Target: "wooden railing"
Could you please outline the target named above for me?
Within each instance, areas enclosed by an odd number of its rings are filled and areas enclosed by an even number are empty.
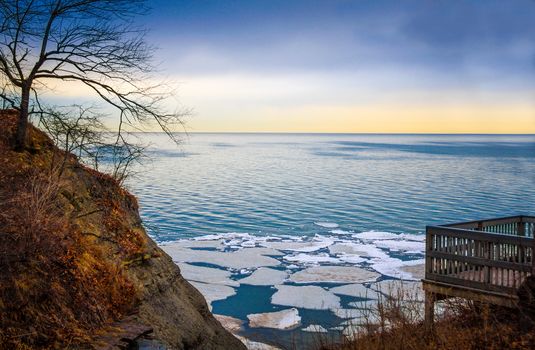
[[[508,235],[512,235],[528,237],[534,237],[535,225],[535,217],[529,216],[511,216],[513,217],[508,217],[485,220],[464,222],[445,225],[440,225],[444,227],[451,227],[464,229],[490,232]]]
[[[514,294],[516,290],[527,277],[535,272],[535,266],[533,256],[535,245],[534,235],[535,223],[535,217],[523,216],[468,222],[437,226],[428,226],[426,230],[426,280],[439,282],[458,287],[463,287],[506,294]]]

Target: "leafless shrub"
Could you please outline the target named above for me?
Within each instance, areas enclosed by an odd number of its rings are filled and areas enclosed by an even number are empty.
[[[134,174],[133,165],[140,162],[144,157],[145,146],[136,140],[134,136],[125,132],[118,134],[107,131],[102,121],[103,115],[96,112],[96,108],[92,106],[86,107],[76,105],[66,107],[42,108],[34,114],[38,115],[37,125],[48,134],[56,146],[64,152],[54,152],[54,158],[51,164],[59,167],[58,176],[62,174],[70,156],[74,155],[82,163],[94,169],[108,174],[121,184],[129,177]]]

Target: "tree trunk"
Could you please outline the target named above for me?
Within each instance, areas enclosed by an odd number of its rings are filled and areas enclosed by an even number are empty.
[[[25,83],[22,88],[21,95],[20,113],[17,125],[15,144],[15,150],[20,152],[25,149],[26,145],[29,113],[29,106],[30,90],[29,85]]]

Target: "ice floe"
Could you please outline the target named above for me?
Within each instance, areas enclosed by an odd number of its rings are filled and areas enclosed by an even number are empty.
[[[418,279],[412,273],[407,271],[405,267],[411,266],[415,266],[424,264],[426,259],[410,260],[405,261],[400,259],[387,257],[386,258],[374,261],[371,265],[372,268],[383,275],[400,279],[411,280]]]
[[[320,325],[312,324],[304,328],[300,329],[305,332],[324,333],[329,333],[327,332],[329,331]]]
[[[337,228],[339,225],[335,223],[327,222],[315,222],[314,224],[321,227],[326,228]]]
[[[330,246],[329,245],[329,250],[330,254],[365,254],[365,250],[359,250],[358,247],[360,245],[353,243],[336,243]]]
[[[381,277],[392,277],[401,279],[415,289],[417,284],[409,281],[422,279],[424,259],[414,259],[413,253],[422,254],[425,248],[423,236],[374,231],[355,233],[331,227],[330,233],[316,235],[312,237],[286,236],[257,236],[245,233],[234,233],[210,235],[163,244],[162,247],[180,267],[183,275],[203,294],[209,304],[216,300],[222,300],[236,294],[236,287],[240,285],[271,286],[277,288],[271,299],[272,304],[304,309],[331,310],[339,317],[348,320],[341,326],[359,325],[363,323],[363,314],[375,309],[379,301],[391,287],[392,281],[375,282]],[[269,320],[266,327],[279,328],[291,323],[276,313],[267,313],[262,322]],[[407,308],[419,309],[423,296],[421,288],[414,292],[416,301],[415,306],[411,304]],[[235,329],[242,326],[237,321],[221,319]],[[342,307],[340,296],[348,296],[363,300],[345,301]],[[260,325],[260,314],[253,314],[253,324]],[[336,284],[329,289],[319,286],[324,284]],[[311,324],[302,331],[315,331]],[[232,275],[240,275],[237,281]],[[207,264],[216,266],[195,266]],[[376,312],[368,316],[373,318]]]
[[[237,282],[243,284],[262,286],[271,286],[275,285],[282,284],[288,276],[288,273],[284,271],[261,267],[255,271],[249,276],[241,279]]]
[[[375,311],[377,310],[378,300],[358,300],[360,301],[356,301],[348,303],[348,306],[352,308],[369,311]]]
[[[190,248],[210,248],[221,249],[225,248],[225,247],[222,242],[218,240],[214,241],[204,240],[182,240],[174,242],[169,242],[165,244],[162,244],[162,248],[167,245],[173,245],[177,247]]]
[[[364,310],[352,308],[354,309],[350,309],[336,308],[338,309],[333,309],[332,312],[338,317],[344,319],[354,319],[362,317],[363,313],[363,311]]]
[[[370,288],[385,295],[390,296],[396,299],[400,299],[406,301],[424,301],[424,294],[421,282],[417,282],[394,280],[385,280],[383,281],[377,282],[370,285]]]
[[[422,280],[425,276],[425,264],[416,264],[418,265],[413,265],[403,266],[400,268],[403,272],[411,274],[413,279]]]
[[[338,260],[339,260],[346,263],[353,264],[359,264],[368,260],[364,258],[359,256],[360,255],[347,254],[343,254],[339,256],[338,255]]]
[[[265,313],[253,314],[247,315],[249,322],[249,326],[252,328],[270,328],[286,330],[287,329],[292,329],[298,327],[301,323],[301,318],[296,308],[290,308],[292,309],[281,310],[281,311]]]
[[[221,240],[246,239],[255,239],[256,237],[248,233],[247,233],[228,232],[230,233],[213,234],[200,236],[199,237],[195,237],[194,240],[201,241],[217,241]]]
[[[277,291],[272,297],[272,303],[278,305],[291,306],[301,308],[323,310],[340,308],[340,298],[332,293],[318,286],[302,286],[281,285],[277,286],[276,285]]]
[[[175,262],[202,263],[209,263],[233,270],[254,269],[261,267],[273,267],[281,264],[290,265],[288,269],[299,267],[322,264],[336,265],[369,266],[378,272],[387,276],[405,279],[417,279],[421,276],[416,268],[411,269],[410,266],[417,264],[419,260],[406,261],[397,257],[390,256],[388,252],[399,252],[403,254],[423,253],[424,245],[423,240],[417,235],[399,234],[388,232],[368,231],[354,234],[348,240],[347,236],[333,236],[317,235],[313,237],[283,236],[256,236],[246,233],[237,233],[215,234],[198,237],[193,240],[168,243],[162,246],[164,250],[172,256]],[[340,235],[348,232],[337,229],[330,231]],[[219,250],[196,249],[194,248],[215,248]],[[294,252],[286,255],[282,252]]]
[[[307,254],[303,253],[296,254],[298,255],[285,256],[284,259],[288,261],[293,262],[304,264],[309,264],[328,263],[332,263],[336,264],[341,262],[340,259],[335,258],[330,256],[326,253],[322,253],[314,255]]]
[[[236,294],[235,289],[229,286],[216,284],[210,284],[199,282],[192,281],[191,283],[204,297],[209,305],[214,301],[219,300],[223,300],[227,298]]]
[[[347,284],[349,285],[344,285],[331,288],[328,290],[338,295],[343,295],[362,298],[369,299],[378,299],[378,292],[370,288],[369,288],[362,284]]]
[[[254,268],[268,266],[275,266],[280,265],[280,261],[272,257],[282,254],[279,251],[267,248],[246,248],[236,251],[225,252],[201,250],[194,250],[185,248],[171,244],[168,244],[161,247],[165,252],[170,255],[175,262],[187,262],[208,263],[220,266],[239,270],[245,268]]]
[[[232,333],[235,333],[241,330],[243,325],[243,321],[239,319],[229,316],[217,314],[214,314],[214,317],[220,322],[223,327]]]
[[[425,243],[420,241],[395,240],[378,240],[373,242],[377,247],[382,248],[388,249],[394,251],[402,251],[418,253],[423,253],[425,249]]]
[[[338,235],[348,235],[353,234],[355,233],[351,231],[347,231],[340,229],[334,229],[336,230],[331,230],[330,233]]]
[[[278,250],[286,251],[305,252],[313,252],[328,247],[334,243],[334,239],[320,235],[316,235],[311,241],[303,241],[299,242],[293,241],[279,241],[275,242],[271,241],[260,242],[261,246]]]
[[[294,273],[290,276],[289,281],[296,283],[358,283],[375,281],[380,275],[376,273],[362,268],[350,266],[319,266],[315,267],[311,267]]]
[[[387,258],[390,256],[388,254],[373,244],[369,244],[349,242],[345,242],[343,243],[337,243],[329,247],[329,252],[334,255],[339,254],[354,255],[362,257],[377,258],[384,259],[382,258]]]
[[[182,276],[189,281],[203,282],[204,283],[219,284],[238,287],[239,283],[231,279],[230,280],[231,273],[227,271],[219,269],[197,266],[192,265],[184,263],[178,263]]]
[[[242,336],[235,334],[233,335],[240,340],[245,346],[248,350],[281,350],[281,349],[275,346],[264,343],[253,341]]]
[[[342,333],[346,339],[350,341],[354,341],[358,339],[358,335],[363,333],[365,331],[365,327],[362,326],[357,324],[353,324],[349,325],[343,329]]]
[[[244,241],[240,243],[240,246],[245,247],[255,247],[256,245],[255,241],[253,240],[246,240],[248,241]]]
[[[421,242],[425,241],[425,235],[419,234],[418,235],[414,234],[407,234],[387,232],[377,231],[367,231],[354,234],[351,237],[366,241],[385,240],[398,240],[413,241],[417,241]]]
[[[426,235],[424,234],[403,234],[402,237],[403,239],[411,241],[418,241],[425,242],[426,238]]]
[[[353,238],[357,238],[363,240],[372,240],[391,239],[395,239],[400,237],[400,235],[395,233],[378,231],[367,231],[358,233],[352,235]]]
[[[362,311],[361,309],[361,313],[357,318],[347,319],[340,324],[340,325],[345,326],[350,326],[365,325],[376,324],[380,323],[380,317],[378,313],[379,312],[370,312]]]

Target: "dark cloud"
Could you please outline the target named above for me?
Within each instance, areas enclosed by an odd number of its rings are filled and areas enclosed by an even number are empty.
[[[420,40],[433,47],[439,49],[444,48],[448,49],[452,47],[463,50],[468,50],[472,47],[490,46],[497,47],[507,46],[515,42],[524,42],[535,45],[535,2],[527,0],[520,1],[436,1],[423,3],[419,9],[413,12],[403,27],[405,33],[412,38]]]
[[[379,67],[414,70],[445,75],[455,82],[480,80],[483,85],[506,77],[508,83],[521,86],[534,75],[533,62],[535,51],[535,2],[528,0],[504,1],[438,1],[422,0],[418,1],[378,0],[359,1],[341,0],[254,0],[228,0],[224,1],[210,0],[169,1],[155,0],[153,13],[148,23],[153,29],[152,38],[162,49],[160,53],[166,69],[188,74],[242,72],[266,73],[306,71],[356,71]]]

